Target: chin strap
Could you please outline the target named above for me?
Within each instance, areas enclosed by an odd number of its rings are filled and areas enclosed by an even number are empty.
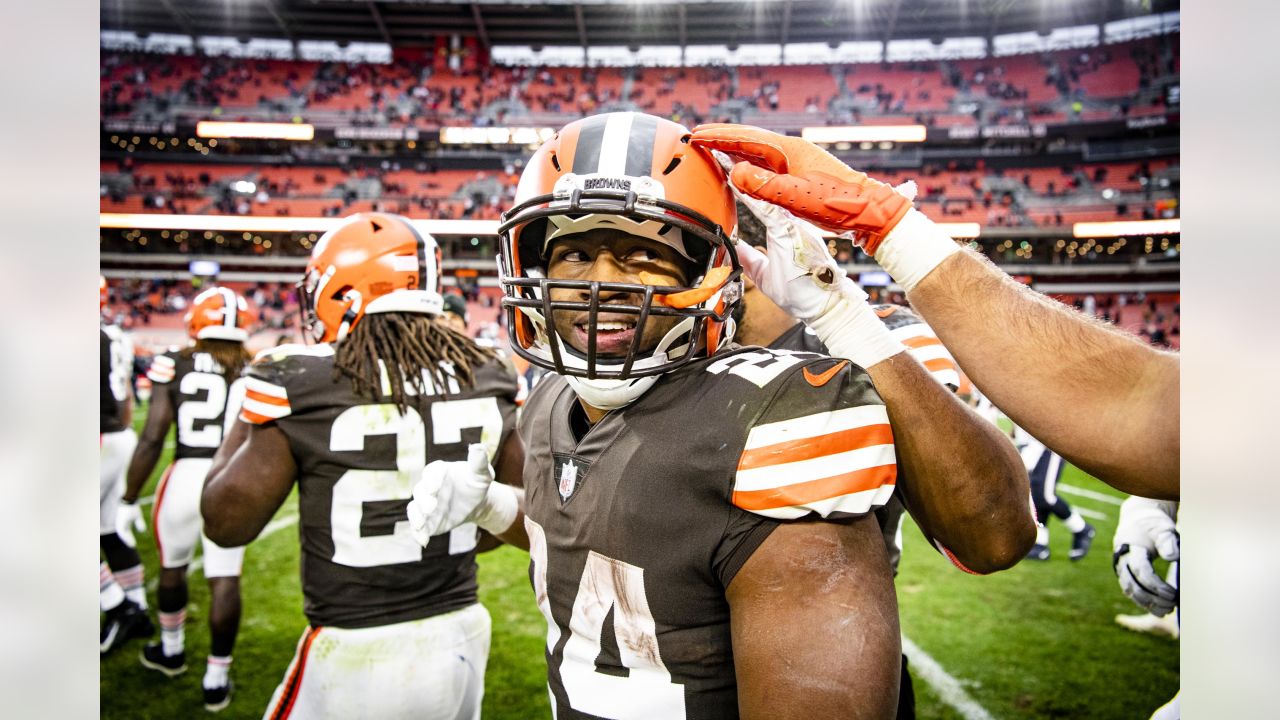
[[[722,289],[732,272],[732,268],[728,266],[720,266],[711,269],[698,286],[692,289],[675,293],[660,295],[654,294],[654,303],[668,307],[683,309],[702,303],[709,299]],[[649,273],[642,271],[639,275],[641,281],[647,285],[656,285],[659,278]]]
[[[358,290],[353,289],[344,294],[344,299],[348,300],[352,303],[344,313],[337,332],[336,340],[340,341],[346,337],[355,321],[358,317],[362,306],[362,297]]]

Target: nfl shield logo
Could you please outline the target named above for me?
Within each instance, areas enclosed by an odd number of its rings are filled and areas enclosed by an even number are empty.
[[[554,454],[553,479],[562,503],[567,503],[580,488],[590,465],[581,459],[567,454]]]
[[[561,467],[560,477],[558,485],[558,490],[562,500],[566,500],[573,492],[576,487],[577,475],[577,466],[571,459]]]

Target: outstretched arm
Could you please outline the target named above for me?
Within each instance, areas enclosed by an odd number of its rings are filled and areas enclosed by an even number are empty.
[[[691,144],[727,153],[738,161],[731,174],[735,187],[752,197],[787,209],[831,232],[847,233],[908,291],[908,297],[982,391],[1011,418],[1063,456],[1120,490],[1153,498],[1179,498],[1179,362],[1177,356],[1150,349],[1116,331],[1035,294],[975,254],[961,249],[927,217],[911,207],[909,198],[854,170],[811,142],[744,125],[707,125],[694,129]]]
[[[962,250],[949,256],[907,294],[910,300],[976,384],[1011,419],[1074,464],[1123,491],[1147,497],[1178,499],[1180,486],[1179,457],[1180,360],[1176,354],[1155,350],[1129,335],[1030,290],[975,253]]]
[[[892,718],[896,712],[900,667],[900,643],[896,599],[883,541],[873,519],[868,516],[846,524],[802,521],[780,525],[749,558],[730,583],[726,595],[730,605],[733,652],[741,717],[784,720],[792,718]]]

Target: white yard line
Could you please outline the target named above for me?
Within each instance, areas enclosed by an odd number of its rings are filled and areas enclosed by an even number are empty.
[[[1118,506],[1122,504],[1123,500],[1110,495],[1100,493],[1067,484],[1060,483],[1056,485],[1056,489],[1066,493],[1088,498],[1104,502]]]
[[[255,540],[260,540],[280,530],[291,526],[297,523],[298,515],[290,515],[272,521],[266,525]],[[194,559],[188,567],[188,576],[201,570],[203,566],[203,556]],[[153,592],[158,588],[158,571],[147,584],[148,592]]]
[[[909,666],[913,677],[922,679],[932,687],[941,700],[967,720],[993,720],[992,715],[969,696],[958,680],[945,671],[940,664],[904,635],[901,639],[904,654],[909,658]]]
[[[1110,519],[1108,515],[1104,513],[1077,506],[1073,506],[1073,509],[1077,511],[1081,516],[1097,520],[1105,520]]]

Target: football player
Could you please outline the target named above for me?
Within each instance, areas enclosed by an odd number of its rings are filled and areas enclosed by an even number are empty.
[[[941,465],[918,456],[936,449],[927,435],[893,424],[865,369],[902,351],[884,343],[859,356],[860,362],[789,351],[730,347],[730,315],[741,294],[741,268],[730,239],[737,213],[724,174],[710,154],[688,145],[688,130],[673,122],[637,113],[609,113],[571,123],[540,148],[526,165],[513,207],[500,225],[502,285],[513,351],[554,372],[535,386],[521,416],[521,434],[528,444],[525,479],[534,594],[548,624],[547,658],[553,709],[558,717],[892,717],[897,695],[900,647],[891,573],[875,522],[866,515],[892,495],[900,449],[912,474],[931,475]],[[983,462],[1019,474],[1016,454],[998,449]],[[946,449],[957,464],[988,449],[977,442]],[[939,411],[930,401],[903,416]],[[941,402],[955,402],[939,387]]]
[[[1035,544],[1026,555],[1028,559],[1043,561],[1050,559],[1049,540],[1049,521],[1051,516],[1057,517],[1072,535],[1072,546],[1068,555],[1073,562],[1084,558],[1090,548],[1097,531],[1063,498],[1056,495],[1056,486],[1064,468],[1062,457],[1028,434],[1019,426],[1014,426],[1014,442],[1019,448],[1030,477],[1032,500],[1038,524]]]
[[[173,461],[157,487],[153,509],[153,528],[162,569],[157,594],[162,641],[145,646],[140,657],[143,665],[173,678],[186,671],[185,624],[188,595],[187,572],[198,542],[202,545],[204,573],[210,587],[210,650],[202,683],[205,707],[212,711],[222,710],[230,701],[229,667],[241,617],[240,578],[244,547],[222,547],[202,535],[199,508],[200,494],[214,454],[223,439],[229,416],[234,418],[244,393],[240,375],[250,358],[245,346],[252,317],[244,298],[227,288],[213,287],[197,295],[184,319],[192,344],[155,355],[147,375],[153,386],[143,434],[134,454],[121,507],[124,514],[139,515],[136,498],[157,464],[172,425],[177,427]]]
[[[944,487],[923,487],[900,476],[895,494],[875,513],[895,577],[902,553],[902,517],[907,503],[921,528],[945,557],[965,571],[974,572],[972,566],[990,572],[1010,566],[1022,558],[1016,547],[1010,552],[1007,537],[1021,527],[1028,543],[1028,518],[1024,484],[1014,482],[998,490],[984,473],[954,473]],[[735,339],[743,344],[825,354],[831,354],[814,330],[782,310],[749,277],[745,282],[745,295],[734,316],[738,326]],[[825,242],[812,226],[798,221],[785,210],[749,197],[739,197],[737,238],[739,254],[756,258],[755,247],[765,251],[767,264],[769,242],[791,253],[797,245],[805,252],[826,253]],[[871,306],[885,328],[941,385],[958,394],[964,381],[956,363],[926,323],[904,306],[888,304]],[[907,659],[903,654],[897,719],[908,720],[915,717],[914,694]],[[954,553],[933,535],[933,531],[969,540],[956,545],[960,552]],[[910,394],[896,397],[881,393],[892,416],[895,404],[914,402]],[[950,502],[930,503],[921,495],[943,495]],[[965,411],[966,423],[981,422],[980,416]],[[876,373],[892,372],[896,367],[880,364]],[[953,414],[937,417],[938,422],[955,422]],[[991,513],[979,510],[983,502],[990,503]]]
[[[854,170],[811,142],[744,125],[713,124],[697,127],[690,142],[699,147],[720,150],[739,161],[732,171],[733,184],[748,195],[781,206],[828,231],[853,234],[854,240],[906,290],[912,307],[926,319],[966,371],[1013,420],[1082,469],[1127,493],[1161,499],[1177,499],[1179,492],[1179,355],[1156,350],[1131,336],[1048,299],[1013,280],[978,253],[961,247],[892,187]]]
[[[498,482],[480,489],[492,499],[493,511],[430,539],[425,549],[411,535],[406,506],[427,462],[459,461],[486,474],[495,458],[498,477],[518,485],[524,454],[514,427],[516,382],[507,366],[445,323],[436,242],[401,216],[365,212],[350,217],[316,243],[301,284],[305,334],[320,344],[283,346],[260,353],[247,372],[245,403],[227,443],[220,449],[202,497],[206,531],[215,542],[242,545],[258,535],[297,484],[305,612],[310,624],[299,643],[297,654],[270,703],[266,718],[479,718],[490,637],[490,616],[477,600],[475,553],[478,527],[516,545],[528,547],[517,519],[520,491]]]
[[[105,320],[109,293],[105,276],[100,279],[100,548],[107,561],[100,564],[100,607],[106,613],[100,636],[100,654],[108,654],[132,637],[145,637],[154,634],[154,628],[146,614],[147,604],[144,584],[144,569],[135,547],[133,532],[142,518],[118,512],[129,460],[138,439],[131,425],[133,402],[130,385],[134,354],[132,344],[121,328]]]

